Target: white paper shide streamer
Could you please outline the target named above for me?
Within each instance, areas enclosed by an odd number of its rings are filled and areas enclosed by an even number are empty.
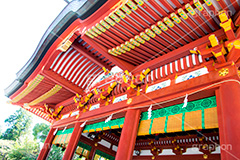
[[[58,130],[57,128],[53,133],[53,135],[57,135],[56,134]]]
[[[111,114],[105,121],[105,123],[109,122],[112,118],[113,114]]]
[[[150,119],[152,115],[152,105],[150,105],[150,107],[148,109],[148,119]]]
[[[84,127],[86,124],[87,121],[88,120],[84,121],[85,122],[81,124],[80,127]]]
[[[188,99],[188,94],[186,94],[184,101],[183,107],[181,108],[185,108],[187,105],[188,101],[187,97]]]
[[[63,134],[66,129],[67,127],[67,125],[62,131]]]

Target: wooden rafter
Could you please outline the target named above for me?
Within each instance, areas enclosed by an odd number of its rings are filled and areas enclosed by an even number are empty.
[[[89,59],[96,64],[101,67],[104,67],[110,70],[112,68],[109,66],[105,63],[105,64],[101,61],[92,55],[87,53],[86,52],[84,49],[84,47],[80,45],[80,44],[75,41],[71,46],[73,48],[81,54],[85,56],[85,57]]]
[[[48,78],[50,79],[57,84],[58,84],[70,91],[74,93],[77,93],[82,95],[84,92],[81,88],[68,81],[56,73],[50,70],[45,69],[45,70],[42,71],[42,74]]]
[[[94,48],[106,57],[115,64],[119,67],[124,70],[129,70],[131,71],[134,67],[134,66],[128,63],[116,58],[109,54],[106,48],[104,48],[98,44],[96,43],[91,39],[87,36],[85,35],[84,34],[81,38],[90,45],[93,46],[94,46]]]
[[[208,40],[209,35],[207,35],[199,39],[184,46],[172,51],[165,55],[159,57],[155,59],[142,64],[138,66],[134,69],[132,73],[136,73],[140,72],[145,69],[148,68],[153,69],[166,64],[177,59],[185,56],[189,54],[189,50],[193,49],[195,47],[199,46],[203,44],[209,43],[209,38]],[[221,29],[213,33],[214,35],[215,33],[216,37],[220,37],[225,36],[223,29]]]

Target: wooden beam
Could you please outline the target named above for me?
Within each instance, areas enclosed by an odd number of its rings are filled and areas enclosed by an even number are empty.
[[[111,67],[105,63],[104,63],[95,57],[90,53],[91,54],[87,53],[86,52],[86,51],[83,46],[82,46],[78,43],[76,41],[70,46],[73,48],[79,52],[79,53],[83,55],[87,58],[89,59],[96,64],[101,67],[104,67],[108,69],[109,70],[111,70]]]
[[[136,67],[132,72],[134,75],[134,73],[138,73],[147,68],[154,69],[158,67],[162,66],[166,64],[174,61],[175,60],[188,55],[189,54],[190,54],[189,50],[193,49],[193,48],[209,42],[209,38],[208,40],[209,35],[207,35],[199,39],[181,47],[166,54],[157,58],[142,64]],[[226,35],[225,34],[223,30],[224,29],[221,29],[211,34],[215,34],[218,38]]]
[[[68,106],[75,103],[73,99],[75,96],[74,94],[74,96],[67,99],[66,100],[59,103],[55,105],[56,107],[63,106]]]
[[[84,91],[79,87],[75,85],[69,81],[65,79],[58,74],[50,70],[42,70],[42,74],[57,84],[61,85],[61,86],[70,91],[74,93],[75,94],[77,93],[83,95],[84,93]]]
[[[234,15],[233,20],[235,26],[239,26],[240,24],[240,11],[239,11]]]
[[[213,131],[210,133],[203,133],[204,137],[213,137],[216,139],[211,139],[211,141],[207,141],[206,139],[201,140],[201,141],[199,140],[200,138],[196,130],[196,133],[191,135],[188,134],[188,135],[181,136],[177,135],[173,137],[168,137],[160,138],[157,140],[153,139],[155,138],[149,139],[151,138],[144,140],[138,140],[136,141],[135,150],[150,150],[154,147],[153,146],[151,142],[153,142],[155,147],[157,148],[166,149],[172,149],[177,145],[180,147],[192,148],[194,145],[199,147],[204,144],[215,146],[220,143],[218,138],[217,140],[217,136],[219,136],[219,133],[214,131]],[[186,139],[198,139],[198,141],[186,141]],[[168,143],[161,144],[161,142],[168,141],[170,140],[172,142]]]
[[[95,147],[95,142],[94,141],[87,138],[83,136],[81,136],[80,141],[92,147],[93,148],[95,148],[112,156],[115,157],[116,153],[116,152],[98,143],[97,147],[96,145]]]
[[[134,66],[126,62],[116,58],[108,53],[107,49],[105,48],[104,48],[98,44],[90,38],[88,36],[84,35],[81,38],[86,42],[93,47],[108,59],[114,64],[118,66],[119,67],[124,70],[129,70],[130,72],[133,68],[134,70]]]
[[[203,75],[199,77],[188,80],[184,82],[172,85],[168,87],[157,90],[153,92],[148,93],[137,96],[131,97],[132,98],[131,107],[125,102],[127,101],[122,101],[117,103],[108,105],[108,107],[102,107],[98,109],[83,113],[81,115],[78,119],[72,118],[72,117],[68,119],[60,120],[53,124],[54,127],[64,126],[65,125],[73,123],[76,121],[83,121],[88,120],[90,121],[96,119],[100,119],[110,115],[115,112],[119,111],[123,112],[127,110],[127,108],[130,109],[136,107],[144,106],[149,107],[153,102],[154,100],[154,103],[165,103],[170,100],[171,102],[171,99],[175,99],[179,97],[183,97],[183,98],[178,100],[184,101],[183,100],[186,94],[187,93],[191,93],[208,86],[221,81],[229,79],[235,79],[239,80],[237,69],[235,65],[231,65],[233,66],[225,66],[225,68],[227,67],[229,71],[229,73],[225,76],[219,76],[219,75],[218,71],[213,71],[205,75]],[[215,89],[219,87],[217,84],[214,88],[208,88],[211,89]],[[163,106],[162,105],[160,106],[155,106],[159,108]],[[195,93],[193,96],[196,95]]]
[[[236,37],[239,38],[240,38],[240,29],[239,27],[236,31]]]
[[[111,134],[107,132],[103,132],[106,133],[102,136],[100,137],[105,140],[113,145],[114,145],[118,146],[118,142],[120,138],[121,137],[119,137],[116,135],[112,133],[113,134]]]

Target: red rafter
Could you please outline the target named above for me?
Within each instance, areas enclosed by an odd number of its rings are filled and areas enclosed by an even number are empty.
[[[93,46],[94,46],[94,48],[102,54],[111,61],[119,67],[124,70],[131,70],[135,67],[134,66],[130,64],[119,59],[117,59],[112,56],[108,53],[107,49],[102,47],[103,46],[100,46],[96,43],[92,41],[93,40],[88,37],[89,36],[83,35],[81,38],[90,45]]]
[[[186,52],[198,46],[209,42],[209,38],[208,40],[209,35],[207,35],[203,37],[184,46],[177,49],[173,51],[168,53],[168,54],[161,56],[153,60],[147,62],[143,64],[136,67],[132,72],[135,73],[141,72],[143,70],[147,68],[153,69],[168,63],[175,60],[176,59],[180,58],[190,53],[188,52]],[[216,37],[221,37],[225,35],[224,31],[221,29],[213,33],[214,35],[215,33]]]
[[[42,74],[50,79],[57,84],[58,84],[70,91],[74,93],[77,93],[83,95],[84,93],[84,91],[79,87],[68,81],[62,77],[58,74],[50,70],[44,70],[43,69]]]

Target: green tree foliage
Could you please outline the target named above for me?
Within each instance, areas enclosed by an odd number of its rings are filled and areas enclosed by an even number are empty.
[[[8,127],[6,131],[2,134],[2,139],[12,140],[16,140],[22,135],[26,134],[31,124],[31,116],[23,109],[21,108],[14,113],[14,114],[9,116],[5,121]]]
[[[38,123],[34,126],[33,131],[34,139],[38,140],[42,143],[44,143],[46,138],[48,134],[50,129],[48,124],[42,123]],[[58,147],[54,145],[52,145],[52,147],[48,156],[48,160],[58,160],[62,159],[64,151],[63,152],[61,147]]]
[[[0,159],[3,160],[7,160],[8,154],[8,153],[13,146],[15,142],[11,140],[4,140],[0,139]]]
[[[40,142],[44,143],[45,140],[48,134],[49,130],[50,130],[49,125],[48,125],[44,123],[37,123],[34,127],[33,129],[33,133],[34,139],[39,140],[40,140]]]
[[[38,154],[40,150],[39,142],[38,144],[35,140],[31,140],[28,135],[21,137],[20,137],[10,149],[10,151],[8,153],[8,158],[12,160],[33,160],[37,159]]]
[[[34,127],[32,131],[33,136],[31,135],[30,134],[29,129],[32,120],[30,116],[25,110],[21,109],[19,109],[12,115],[8,117],[5,121],[8,127],[6,131],[1,135],[2,141],[0,138],[0,159],[5,160],[11,159],[12,160],[33,160],[37,159],[39,153],[41,148],[40,149],[40,144],[44,143],[50,129],[48,124],[42,123],[37,123]],[[58,160],[62,159],[64,152],[61,147],[57,147],[56,145],[52,145],[48,158],[48,160]],[[79,160],[79,156],[78,155],[74,155],[74,160]],[[34,135],[34,139],[33,141],[33,137]]]
[[[52,145],[52,148],[51,149],[47,160],[58,160],[62,159],[64,152],[64,150],[63,152],[61,147],[57,147],[56,145]]]

